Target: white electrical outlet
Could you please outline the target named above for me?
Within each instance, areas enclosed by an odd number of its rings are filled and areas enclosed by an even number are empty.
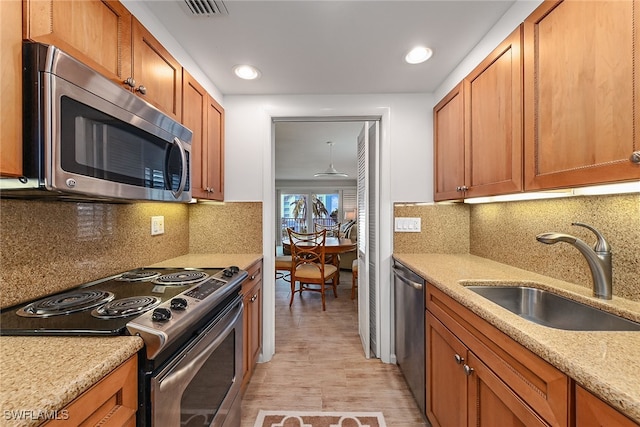
[[[401,217],[397,217],[399,218],[395,218],[394,231],[397,232],[421,232],[421,218]]]
[[[151,235],[157,235],[164,234],[164,216],[152,216],[151,219]]]

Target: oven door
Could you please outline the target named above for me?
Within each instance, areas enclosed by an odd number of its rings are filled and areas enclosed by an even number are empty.
[[[196,338],[186,349],[175,355],[165,368],[151,378],[150,385],[151,418],[153,427],[174,427],[178,426],[195,427],[239,427],[241,398],[239,393],[242,377],[242,342],[243,334],[242,327],[243,307],[241,298],[237,298],[231,306]]]

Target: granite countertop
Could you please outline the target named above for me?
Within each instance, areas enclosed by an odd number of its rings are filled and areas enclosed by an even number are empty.
[[[144,346],[141,338],[129,336],[107,337],[23,337],[1,336],[0,341],[0,407],[3,426],[37,426],[45,420],[43,411],[53,411],[61,409],[113,370],[123,363]]]
[[[61,409],[141,349],[144,344],[141,338],[130,336],[102,337],[24,337],[2,336],[0,340],[0,413],[2,426],[36,426],[44,421],[43,411],[55,411]],[[245,269],[262,258],[262,254],[189,254],[156,263],[151,267],[168,267],[221,268],[233,265]]]
[[[233,265],[245,270],[257,261],[263,258],[262,254],[219,254],[197,253],[192,253],[170,259],[151,265],[151,267],[170,267],[213,268],[224,268]]]
[[[519,282],[536,287],[553,290],[572,299],[616,313],[635,321],[640,321],[640,303],[616,297],[609,301],[592,298],[590,289],[530,272],[472,255],[422,254],[394,254],[394,258],[401,262],[447,294],[536,354],[565,373],[586,389],[622,412],[635,421],[640,423],[640,372],[637,368],[637,357],[640,346],[640,332],[609,332],[569,331],[551,328],[535,324],[520,317],[465,288],[462,283],[473,281]]]

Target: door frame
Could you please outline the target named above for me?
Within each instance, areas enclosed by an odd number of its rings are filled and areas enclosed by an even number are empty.
[[[392,344],[391,340],[393,295],[392,296],[391,264],[393,241],[393,206],[390,193],[391,171],[390,129],[391,125],[391,108],[387,106],[379,106],[343,108],[312,107],[306,108],[292,107],[291,112],[284,109],[264,106],[261,128],[269,135],[263,151],[263,263],[265,272],[275,271],[275,253],[274,248],[276,240],[275,219],[276,208],[275,169],[275,121],[341,121],[348,120],[365,121],[380,120],[379,157],[378,175],[380,186],[379,192],[380,210],[380,217],[377,231],[379,247],[379,265],[381,282],[379,289],[379,311],[381,327],[378,332],[379,357],[383,363],[392,363],[391,354]],[[275,352],[275,274],[265,274],[263,278],[264,289],[263,310],[263,347],[259,362],[269,361]]]

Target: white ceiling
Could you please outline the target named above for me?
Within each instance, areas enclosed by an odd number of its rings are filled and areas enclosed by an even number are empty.
[[[271,1],[225,0],[228,15],[193,16],[181,0],[141,0],[158,21],[165,27],[224,95],[432,93],[498,20],[514,4],[513,0],[438,1],[434,0],[393,1],[383,0],[305,0]],[[277,179],[306,179],[312,170],[327,169],[329,161],[325,141],[334,140],[334,164],[337,169],[355,171],[355,139],[349,151],[354,155],[349,164],[342,164],[348,153],[341,153],[344,136],[333,131],[351,127],[341,123],[331,126],[320,126],[316,123],[291,123],[288,130],[283,123],[277,133],[276,144],[278,158]],[[403,62],[404,55],[415,45],[426,45],[434,51],[433,57],[424,64],[410,65]],[[252,64],[261,71],[261,78],[253,81],[243,81],[234,76],[232,69],[237,64]],[[297,158],[298,168],[281,168],[280,164],[291,164],[289,157]]]

